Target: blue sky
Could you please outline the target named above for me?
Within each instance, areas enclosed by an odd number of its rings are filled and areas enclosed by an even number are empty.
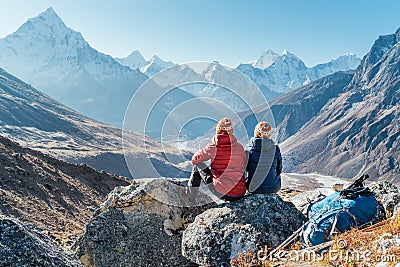
[[[390,34],[400,27],[400,0],[278,0],[274,1],[204,0],[199,1],[183,0],[145,0],[141,1],[131,0],[119,0],[115,1],[103,0],[16,0],[10,1],[0,0],[0,38],[14,31],[29,18],[35,16],[51,5],[69,27],[82,33],[91,46],[104,53],[121,58],[137,48],[148,59],[155,53],[165,60],[171,60],[178,63],[194,61],[208,61],[217,60],[234,68],[241,62],[247,62],[255,59],[268,48],[280,53],[286,48],[304,60],[305,64],[309,66],[324,62],[348,52],[363,56],[379,35]]]

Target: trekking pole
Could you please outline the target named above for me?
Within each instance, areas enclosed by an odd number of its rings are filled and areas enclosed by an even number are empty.
[[[356,187],[360,187],[360,185],[363,186],[364,181],[368,179],[369,177],[369,175],[367,174],[363,174],[360,178],[356,179],[353,183],[349,185],[346,189],[350,189]]]
[[[303,224],[303,225],[290,236],[278,246],[278,247],[271,251],[269,255],[268,256],[272,255],[278,250],[282,248],[284,248],[288,245],[296,238],[303,228],[306,223]]]

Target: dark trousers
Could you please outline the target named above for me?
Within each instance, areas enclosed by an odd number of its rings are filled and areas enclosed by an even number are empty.
[[[237,197],[226,195],[224,195],[220,193],[214,188],[213,183],[213,176],[210,169],[208,168],[206,164],[202,163],[193,166],[192,172],[188,183],[188,192],[190,199],[194,200],[196,197],[198,193],[199,188],[202,181],[208,188],[211,192],[219,198],[228,201],[235,201],[240,199],[243,197]]]

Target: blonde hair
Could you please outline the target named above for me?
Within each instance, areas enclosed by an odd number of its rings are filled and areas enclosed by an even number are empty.
[[[272,129],[271,125],[267,122],[261,122],[257,124],[254,130],[254,137],[261,138],[271,138],[271,133]]]
[[[233,127],[231,120],[228,118],[221,118],[216,127],[216,134],[227,134],[232,135],[234,130]]]

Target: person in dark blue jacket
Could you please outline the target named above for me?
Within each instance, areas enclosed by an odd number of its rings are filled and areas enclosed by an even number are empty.
[[[282,159],[280,149],[271,139],[271,125],[267,122],[261,122],[256,125],[254,132],[254,137],[251,138],[245,149],[247,157],[247,165],[246,169],[247,173],[246,181],[247,190],[251,193],[255,194],[274,193],[278,192],[281,187],[281,179],[280,175],[282,170]]]

